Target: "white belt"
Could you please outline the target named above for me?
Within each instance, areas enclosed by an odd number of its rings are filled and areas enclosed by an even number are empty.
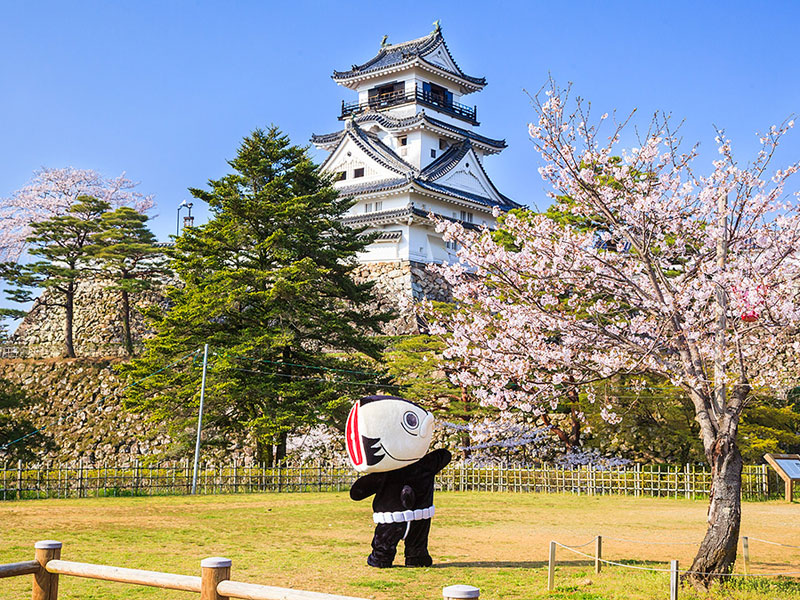
[[[431,505],[429,508],[422,509],[388,512],[373,512],[373,519],[376,524],[384,524],[408,522],[418,520],[429,519],[433,517],[435,513],[435,506]]]

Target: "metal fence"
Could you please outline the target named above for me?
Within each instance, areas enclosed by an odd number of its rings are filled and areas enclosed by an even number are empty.
[[[437,476],[437,488],[446,491],[475,491],[565,493],[584,495],[625,495],[649,497],[705,498],[710,492],[711,474],[709,468],[690,466],[640,465],[604,470],[588,467],[537,466],[533,467],[480,467],[456,464],[448,467]],[[15,464],[3,464],[0,476],[0,500],[118,496],[181,495],[191,493],[192,467],[188,459],[180,462],[139,464],[128,466],[82,463],[47,466]],[[241,465],[234,461],[226,465],[201,463],[198,473],[197,493],[205,494],[276,492],[347,491],[357,475],[351,468],[320,463],[274,467],[263,465]],[[747,500],[762,500],[781,497],[784,482],[764,465],[743,467],[742,496]]]

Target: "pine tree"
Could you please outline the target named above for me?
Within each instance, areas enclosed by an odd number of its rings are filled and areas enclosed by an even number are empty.
[[[6,292],[8,297],[15,302],[25,303],[33,300],[33,289],[37,288],[47,290],[38,299],[39,305],[62,307],[65,311],[63,357],[74,358],[73,329],[74,303],[79,278],[85,273],[91,257],[92,236],[99,231],[99,219],[110,207],[108,203],[90,196],[79,196],[64,215],[57,216],[30,225],[33,232],[26,240],[30,246],[28,254],[42,259],[27,264],[3,263],[1,276],[13,286]]]
[[[370,375],[342,372],[341,354],[359,353],[378,360],[382,347],[373,335],[391,315],[369,313],[363,308],[372,302],[371,283],[357,283],[351,278],[356,256],[371,239],[339,222],[353,201],[340,197],[310,159],[306,149],[293,145],[275,126],[266,131],[257,130],[243,140],[235,159],[228,161],[234,172],[209,182],[209,189],[190,189],[193,196],[207,203],[212,217],[206,225],[186,229],[177,240],[172,267],[183,283],[167,292],[173,308],[155,320],[156,336],[146,342],[147,352],[124,369],[134,378],[143,376],[208,343],[213,351],[205,401],[210,418],[218,429],[246,431],[256,439],[260,460],[270,461],[273,442],[277,444],[277,461],[284,457],[286,434],[300,425],[313,424],[339,408],[348,394],[369,390]],[[174,433],[196,418],[200,370],[176,369],[164,371],[131,389],[128,405],[172,422]],[[343,377],[353,386],[340,385]]]
[[[165,264],[167,259],[163,249],[155,247],[156,238],[146,225],[147,216],[129,207],[121,207],[113,211],[103,214],[100,223],[99,231],[92,236],[92,245],[93,268],[105,279],[111,282],[109,289],[120,292],[125,348],[129,356],[133,356],[134,348],[131,330],[131,295],[153,288],[155,282],[162,281],[169,271]]]

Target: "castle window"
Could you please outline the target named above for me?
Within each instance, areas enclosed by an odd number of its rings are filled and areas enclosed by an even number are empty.
[[[461,211],[460,216],[460,220],[465,222],[472,223],[474,217],[473,213],[465,211]]]
[[[376,201],[374,204],[375,210],[376,212],[382,210],[382,201]]]
[[[367,203],[365,203],[365,212],[368,213],[373,211],[373,203],[369,202]]]
[[[435,149],[431,149],[430,152],[431,158],[436,158],[436,151]]]
[[[446,139],[440,138],[439,141],[439,148],[440,150],[444,150],[447,149],[448,145],[449,145]]]
[[[361,168],[358,168],[354,169],[353,174],[353,178],[359,178],[364,176],[365,170],[362,166]]]
[[[450,241],[446,241],[445,244],[446,249],[447,249],[454,252],[457,251],[458,247],[457,242],[452,240]]]
[[[374,108],[379,108],[396,104],[404,101],[405,91],[405,82],[395,82],[387,84],[368,90],[368,101],[370,106]]]
[[[346,175],[347,175],[346,171],[341,171],[334,173],[333,180],[334,181],[341,181],[346,179]]]
[[[398,140],[400,146],[406,146],[408,142],[407,137],[405,136],[401,137]]]
[[[453,105],[453,94],[445,88],[428,82],[423,82],[423,99],[429,102],[446,107]]]

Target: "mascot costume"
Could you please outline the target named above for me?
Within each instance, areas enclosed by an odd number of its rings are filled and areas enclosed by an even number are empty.
[[[367,474],[356,480],[350,490],[351,499],[358,501],[373,495],[373,519],[376,524],[372,545],[372,551],[367,560],[368,565],[380,568],[391,567],[399,540],[405,540],[405,566],[429,567],[433,562],[427,548],[431,519],[434,515],[433,495],[435,475],[451,461],[451,455],[447,450],[439,449],[427,454],[432,437],[434,417],[428,411],[405,399],[391,396],[369,396],[361,399],[351,408],[346,427],[347,447],[348,455],[356,471]]]

